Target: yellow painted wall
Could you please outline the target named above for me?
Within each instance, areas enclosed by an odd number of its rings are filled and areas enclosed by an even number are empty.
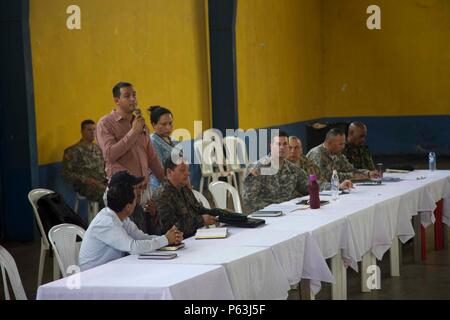
[[[450,114],[450,0],[323,0],[324,10],[324,74],[325,88],[324,117],[352,116],[389,116]],[[371,31],[366,28],[366,8],[372,4],[380,5],[382,15],[382,31]]]
[[[205,0],[79,0],[75,3],[81,7],[81,30],[70,31],[66,27],[66,8],[75,2],[68,0],[30,0],[30,25],[35,98],[39,165],[60,161],[64,148],[76,142],[80,137],[79,123],[88,117],[96,121],[114,107],[111,90],[117,81],[128,81],[134,84],[137,90],[139,105],[143,110],[149,105],[160,104],[168,107],[173,111],[176,128],[188,128],[193,134],[193,120],[203,120],[204,129],[210,126],[210,100],[208,76],[208,58]]]
[[[322,108],[321,77],[321,1],[317,0],[239,0],[237,10],[236,40],[239,120],[239,126],[244,129],[264,127],[297,122],[314,118],[320,117]]]

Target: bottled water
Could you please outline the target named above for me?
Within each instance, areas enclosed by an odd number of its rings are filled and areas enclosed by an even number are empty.
[[[430,152],[429,155],[429,170],[431,171],[435,171],[436,169],[436,156],[434,152]]]
[[[336,170],[333,170],[333,172],[331,180],[331,190],[332,200],[337,200],[339,195],[339,178]]]

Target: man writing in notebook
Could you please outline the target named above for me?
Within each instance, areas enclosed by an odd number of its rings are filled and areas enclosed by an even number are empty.
[[[195,235],[197,229],[206,226],[216,224],[217,220],[213,211],[202,206],[196,199],[190,187],[189,180],[189,165],[183,160],[177,161],[178,164],[174,163],[172,159],[168,158],[164,163],[165,172],[167,177],[156,191],[154,199],[156,206],[158,216],[159,215],[163,232],[168,230],[175,224],[184,234],[186,238]]]
[[[133,254],[139,254],[148,253],[170,244],[180,244],[183,238],[183,234],[175,226],[171,226],[167,232],[162,236],[149,235],[143,232],[131,221],[129,217],[132,213],[136,205],[136,194],[138,190],[135,186],[141,183],[145,179],[142,177],[138,178],[129,174],[125,171],[115,173],[112,178],[107,193],[107,206],[98,213],[89,226],[84,236],[81,246],[79,257],[79,264],[82,271],[101,265],[124,256],[128,253]]]

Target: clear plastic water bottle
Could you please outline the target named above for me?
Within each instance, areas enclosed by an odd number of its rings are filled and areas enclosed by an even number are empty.
[[[336,170],[333,170],[333,172],[331,180],[331,190],[332,200],[336,201],[338,199],[339,193],[339,177]]]
[[[433,172],[434,171],[436,170],[436,156],[434,152],[430,152],[429,155],[429,170]]]

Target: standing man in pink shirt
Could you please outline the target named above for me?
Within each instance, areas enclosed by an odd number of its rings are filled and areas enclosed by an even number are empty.
[[[114,102],[116,106],[111,112],[100,119],[97,125],[96,138],[98,144],[102,151],[105,162],[105,168],[108,181],[117,172],[125,170],[134,176],[145,177],[141,187],[144,191],[148,186],[148,178],[150,173],[154,174],[158,180],[162,181],[164,177],[164,170],[156,152],[151,143],[147,126],[145,124],[145,120],[141,115],[136,116],[132,113],[136,110],[137,104],[136,92],[132,84],[124,82],[119,82],[114,86],[112,91]],[[141,214],[140,217],[134,215],[133,220],[139,227],[145,231],[145,219]]]

